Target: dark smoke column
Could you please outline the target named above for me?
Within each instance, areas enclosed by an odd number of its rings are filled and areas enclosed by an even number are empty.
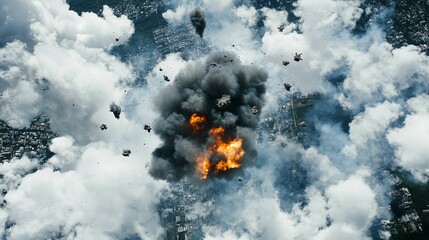
[[[205,29],[206,25],[206,22],[204,18],[204,13],[199,7],[196,8],[190,12],[190,18],[191,22],[194,27],[196,32],[201,38],[203,37],[203,33]]]
[[[196,172],[196,159],[207,157],[208,164],[214,167],[227,158],[221,154],[215,153],[206,154],[216,145],[216,141],[225,143],[232,142],[240,142],[240,147],[244,151],[244,155],[239,150],[241,160],[240,167],[223,171],[210,170],[206,177],[227,177],[252,163],[256,156],[256,151],[254,146],[255,130],[259,121],[259,113],[253,113],[251,108],[263,109],[263,95],[265,91],[265,83],[269,74],[264,70],[254,66],[242,65],[237,57],[231,52],[219,52],[209,55],[206,61],[200,61],[190,64],[177,75],[173,84],[164,88],[154,100],[160,114],[154,126],[155,133],[159,135],[163,142],[161,146],[153,152],[150,174],[155,178],[176,181],[185,176],[202,178]],[[192,126],[190,119],[196,119],[197,128]],[[223,99],[228,96],[225,104],[219,104],[219,99]],[[213,134],[220,129],[223,129],[221,134]]]

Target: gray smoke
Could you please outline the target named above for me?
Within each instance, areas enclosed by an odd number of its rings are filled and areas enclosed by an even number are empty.
[[[154,125],[154,130],[162,139],[163,145],[154,151],[150,170],[150,174],[155,178],[164,179],[175,182],[185,176],[194,176],[195,157],[204,152],[213,140],[209,135],[209,130],[213,127],[223,127],[225,131],[224,139],[231,139],[237,136],[243,139],[243,147],[245,154],[242,160],[243,167],[250,164],[256,157],[256,151],[254,145],[254,132],[259,120],[259,114],[253,114],[250,109],[255,105],[259,110],[264,106],[262,97],[265,92],[265,83],[269,74],[264,70],[254,66],[242,65],[233,52],[219,52],[210,55],[205,62],[200,61],[194,64],[190,64],[177,75],[173,84],[164,88],[155,99],[155,103],[161,115]],[[201,131],[197,132],[193,131],[189,123],[189,119],[193,113],[207,117],[207,121]],[[217,107],[217,100],[225,95],[230,95],[230,103],[222,107]],[[218,174],[215,176],[226,176],[238,170],[234,169],[227,172]],[[214,174],[209,174],[209,178]]]
[[[203,33],[205,29],[206,25],[206,22],[204,18],[204,13],[199,7],[196,8],[190,12],[190,18],[191,22],[194,27],[197,34],[201,37],[203,37]]]
[[[117,105],[113,102],[112,103],[110,106],[110,111],[113,112],[114,115],[116,119],[119,119],[120,117],[121,111],[121,107]]]

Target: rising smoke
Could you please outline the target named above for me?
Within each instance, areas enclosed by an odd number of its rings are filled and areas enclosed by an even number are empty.
[[[196,8],[190,12],[190,18],[191,22],[194,27],[197,34],[201,37],[203,37],[203,34],[206,26],[206,22],[204,17],[204,13],[199,7]]]
[[[252,66],[241,65],[239,59],[231,52],[218,52],[209,56],[205,62],[201,61],[189,65],[177,75],[173,84],[163,89],[155,99],[155,104],[161,114],[154,127],[155,133],[161,137],[163,145],[154,151],[150,172],[153,177],[173,181],[178,180],[185,176],[194,176],[195,158],[202,153],[214,140],[209,133],[210,129],[221,127],[225,130],[223,139],[232,139],[238,136],[242,139],[242,147],[245,153],[242,159],[242,166],[249,165],[256,155],[256,151],[253,144],[254,140],[253,133],[259,121],[259,114],[253,114],[250,109],[255,106],[260,110],[263,106],[263,95],[265,91],[265,83],[268,77],[268,73],[262,69]],[[207,119],[200,124],[201,129],[192,129],[189,123],[189,119],[194,113]],[[225,106],[219,107],[216,101],[226,95],[230,95],[230,103]],[[213,161],[222,156],[213,156],[209,161]],[[216,176],[226,176],[226,173],[220,173]]]

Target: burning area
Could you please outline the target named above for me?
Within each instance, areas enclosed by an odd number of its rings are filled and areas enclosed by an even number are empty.
[[[241,165],[242,158],[246,152],[242,149],[243,139],[237,137],[231,140],[224,140],[223,138],[225,130],[221,127],[216,127],[218,128],[213,128],[209,131],[210,137],[214,139],[215,142],[202,154],[195,158],[196,165],[195,166],[196,171],[200,174],[201,179],[206,179],[212,169],[215,174],[219,173],[219,171],[226,171],[232,169],[239,168]]]
[[[227,177],[240,169],[252,163],[256,156],[256,151],[254,145],[254,132],[259,120],[259,114],[253,114],[251,110],[254,106],[261,110],[263,106],[263,96],[268,75],[266,71],[254,66],[242,65],[237,57],[231,52],[219,52],[209,55],[205,61],[201,60],[190,64],[177,75],[173,84],[164,88],[154,100],[161,114],[154,126],[155,133],[159,135],[163,142],[161,146],[154,151],[150,170],[150,174],[155,178],[176,181],[186,176],[204,179],[212,177]],[[219,107],[218,100],[225,96],[229,96],[228,103]]]

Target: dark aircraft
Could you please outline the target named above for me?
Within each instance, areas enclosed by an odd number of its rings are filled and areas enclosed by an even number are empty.
[[[288,61],[284,61],[283,60],[282,65],[286,66],[290,64],[290,62]]]
[[[150,134],[151,129],[152,128],[148,125],[144,125],[144,130],[148,131]]]
[[[302,53],[298,54],[299,53],[295,53],[294,60],[294,61],[298,62],[304,59],[301,58]]]
[[[284,83],[284,86],[287,91],[290,91],[292,86],[290,84],[286,83]]]
[[[122,155],[126,157],[130,156],[131,152],[132,151],[128,149],[124,149],[122,153]]]

